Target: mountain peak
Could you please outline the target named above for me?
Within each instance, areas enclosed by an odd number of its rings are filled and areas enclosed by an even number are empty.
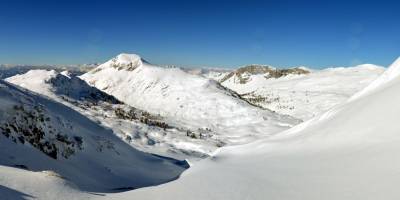
[[[145,63],[149,63],[143,59],[138,55],[136,54],[132,54],[122,53],[118,55],[100,66],[102,68],[107,67],[111,67],[115,68],[119,70],[127,70],[131,71],[143,65]]]
[[[143,62],[143,60],[139,55],[135,54],[122,53],[118,55],[114,58],[114,59],[120,63],[124,63],[126,64],[134,62]]]

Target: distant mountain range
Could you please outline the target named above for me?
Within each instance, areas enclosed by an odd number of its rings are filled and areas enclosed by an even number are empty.
[[[0,64],[0,79],[2,79],[13,76],[18,74],[22,74],[27,72],[30,70],[38,69],[55,70],[60,72],[63,71],[67,70],[71,73],[78,74],[82,74],[88,71],[89,71],[98,65],[99,64],[93,64],[73,65],[18,65],[4,64]]]

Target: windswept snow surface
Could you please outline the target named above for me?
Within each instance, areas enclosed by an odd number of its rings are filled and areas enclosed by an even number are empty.
[[[400,149],[400,126],[398,122],[400,110],[400,75],[385,74],[380,78],[382,82],[374,89],[369,90],[369,95],[354,99],[285,132],[245,145],[222,148],[220,152],[211,158],[199,163],[183,174],[181,178],[168,184],[112,195],[107,195],[106,199],[239,199],[265,199],[288,200],[298,199],[317,200],[324,199],[337,200],[350,199],[355,200],[398,199],[400,192],[398,188],[400,181],[400,160],[398,156]],[[400,67],[399,63],[395,63],[386,71],[395,73]]]
[[[312,70],[302,67],[296,68],[311,72],[306,74],[291,74],[277,78],[268,77],[268,74],[246,72],[241,76],[247,79],[245,83],[241,83],[239,77],[235,76],[225,79],[227,74],[216,72],[207,72],[204,76],[221,82],[222,85],[236,92],[244,98],[254,104],[281,114],[285,114],[305,121],[317,115],[326,111],[334,106],[344,102],[355,93],[361,90],[368,85],[379,76],[384,71],[383,67],[370,64],[358,65],[360,66],[350,67],[331,68],[320,70]],[[240,68],[235,71],[242,70]]]
[[[261,136],[273,134],[289,128],[293,125],[300,122],[293,118],[257,108],[242,100],[233,92],[223,87],[217,82],[200,76],[187,73],[178,68],[165,68],[152,65],[142,59],[138,56],[133,54],[121,54],[91,71],[81,76],[83,80],[107,93],[132,106],[166,117],[171,124],[178,124],[194,131],[207,129],[215,133],[212,137],[216,138],[229,144],[240,144],[255,140]]]
[[[184,163],[171,159],[163,158],[139,151],[124,143],[109,130],[104,128],[75,111],[63,105],[0,80],[0,179],[1,191],[6,191],[10,196],[18,195],[18,191],[35,197],[39,199],[69,199],[70,195],[64,196],[68,191],[77,190],[88,192],[115,192],[123,189],[136,188],[164,183],[176,179],[185,168]],[[51,182],[64,185],[64,189],[51,190],[56,187],[47,188],[40,184],[52,184]],[[45,178],[48,176],[53,176],[59,178]],[[15,167],[24,169],[24,170],[15,169]],[[3,166],[14,167],[13,169]]]

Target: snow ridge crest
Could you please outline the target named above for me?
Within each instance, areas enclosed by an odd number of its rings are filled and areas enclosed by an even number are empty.
[[[364,89],[352,96],[349,100],[350,101],[352,101],[361,97],[369,94],[374,91],[378,88],[383,86],[397,78],[400,77],[400,57],[399,57],[387,68],[385,72]]]

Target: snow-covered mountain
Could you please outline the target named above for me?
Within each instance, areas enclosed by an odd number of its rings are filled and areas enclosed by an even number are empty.
[[[0,176],[2,199],[14,199],[15,197],[3,196],[2,191],[17,185],[32,184],[23,190],[27,192],[32,191],[35,183],[40,187],[41,181],[50,175],[50,179],[71,189],[92,192],[109,192],[158,184],[175,179],[186,167],[185,163],[171,159],[163,158],[139,151],[124,143],[109,130],[101,126],[77,112],[59,103],[0,80],[0,162],[1,168]],[[59,198],[56,191],[42,191],[41,198],[52,199]],[[20,181],[24,173],[31,178],[37,177],[37,183],[32,180]],[[11,190],[9,195],[15,195]],[[62,198],[67,199],[68,196]]]
[[[384,67],[368,64],[353,67],[343,68],[331,68],[320,70],[313,70],[303,67],[284,69],[279,69],[268,66],[260,65],[251,65],[240,68],[228,73],[212,72],[205,73],[204,76],[218,81],[224,86],[236,92],[243,98],[255,105],[275,111],[281,114],[286,114],[303,120],[307,120],[347,100],[350,96],[364,88],[376,78],[384,71]]]
[[[306,199],[311,200],[328,199],[333,200],[346,199],[359,200],[372,199],[398,199],[400,193],[397,186],[400,182],[398,151],[400,151],[400,126],[397,122],[399,117],[400,109],[399,103],[400,99],[400,57],[388,70],[368,87],[350,100],[308,121],[280,134],[245,145],[222,148],[218,154],[186,171],[180,179],[165,185],[112,195],[107,195],[105,199],[254,199]]]
[[[71,65],[16,65],[0,64],[0,79],[4,79],[18,74],[22,74],[27,72],[31,70],[36,70],[40,69],[53,70],[60,72],[67,70],[71,73],[75,74],[80,75],[89,71],[99,65],[97,64],[93,64]]]
[[[32,70],[26,73],[7,78],[7,81],[46,96],[65,105],[70,107],[106,127],[111,128],[116,135],[129,144],[140,150],[159,155],[171,157],[179,159],[197,159],[206,157],[211,154],[218,148],[224,145],[223,141],[209,137],[213,133],[208,130],[197,131],[199,130],[191,131],[182,127],[167,124],[163,118],[125,104],[112,96],[105,93],[94,87],[90,86],[84,81],[66,71],[59,73],[53,70]]]
[[[122,103],[114,97],[86,84],[86,82],[78,78],[74,75],[69,72],[70,71],[57,72],[54,70],[31,70],[26,73],[13,76],[5,79],[7,81],[25,88],[52,98],[58,100],[59,98],[67,100],[70,102],[75,101],[83,101],[87,103],[91,103],[108,102],[114,104],[118,104]]]
[[[80,77],[91,85],[96,87],[103,91],[132,106],[166,117],[169,123],[187,127],[193,131],[200,130],[210,131],[214,133],[210,137],[217,138],[230,144],[237,143],[243,143],[251,141],[263,135],[270,135],[286,129],[299,122],[299,121],[288,116],[284,116],[267,110],[263,110],[253,106],[241,99],[236,93],[229,90],[222,86],[217,82],[198,75],[190,74],[178,68],[165,68],[152,65],[137,55],[133,54],[121,54]]]
[[[400,58],[383,73],[384,69],[373,65],[315,70],[304,68],[281,70],[266,66],[252,66],[234,71],[216,70],[186,70],[154,66],[136,55],[122,54],[79,77],[65,71],[35,70],[8,78],[8,83],[0,80],[0,199],[222,199],[397,199],[400,194],[397,189],[400,163],[396,154],[400,149],[397,119],[400,112],[400,93]],[[163,156],[171,156],[178,158],[209,157],[192,164],[190,169],[184,171],[188,166],[186,162],[175,160]],[[309,120],[300,124],[295,117]],[[281,105],[294,106],[291,110]],[[269,100],[278,98],[278,103]]]

